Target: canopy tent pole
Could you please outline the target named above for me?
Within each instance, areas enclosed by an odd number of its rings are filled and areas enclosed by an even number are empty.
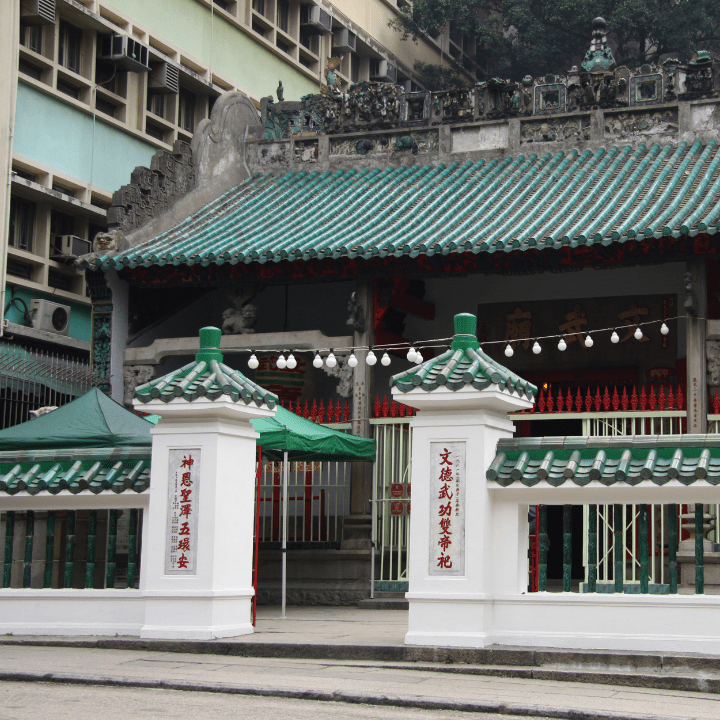
[[[256,510],[255,525],[254,562],[253,585],[254,591],[252,611],[252,626],[256,627],[256,613],[257,603],[258,581],[259,551],[260,513],[261,496],[262,450],[262,446],[257,445],[257,460],[258,464],[256,476]]]
[[[288,501],[288,452],[286,449],[283,454],[283,493],[282,516],[282,609],[281,616],[284,620],[286,616],[286,564],[287,542]]]

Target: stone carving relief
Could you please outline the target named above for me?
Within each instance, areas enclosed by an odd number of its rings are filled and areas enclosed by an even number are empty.
[[[590,117],[568,119],[549,119],[545,121],[529,121],[521,123],[521,143],[546,142],[564,141],[569,140],[575,142],[590,140]]]
[[[707,374],[706,380],[711,392],[720,389],[720,341],[716,340],[708,340],[706,344]]]
[[[31,420],[41,416],[53,411],[57,409],[58,406],[44,406],[34,410],[30,410],[29,413]]]
[[[172,152],[158,150],[152,159],[150,168],[137,167],[131,175],[131,183],[122,187],[114,193],[111,206],[108,210],[108,225],[128,233],[163,213],[177,200],[195,187],[195,175],[190,144],[179,140],[174,143]]]
[[[678,130],[678,112],[676,107],[667,109],[633,113],[633,112],[610,114],[605,114],[605,133],[613,138],[620,139],[643,135],[657,135],[676,134]]]
[[[221,329],[223,334],[230,335],[255,333],[254,326],[257,322],[258,314],[257,306],[251,303],[251,301],[257,293],[257,287],[253,285],[250,285],[239,288],[230,294],[230,300],[234,306],[223,311]]]
[[[331,368],[323,363],[322,368],[328,376],[336,378],[339,380],[336,391],[339,396],[346,399],[352,396],[354,371],[347,363],[345,358],[338,357],[338,364]]]
[[[354,154],[367,155],[388,154],[405,152],[409,150],[415,154],[437,151],[439,140],[437,131],[427,131],[425,132],[411,132],[404,135],[390,137],[386,136],[375,137],[331,140],[330,152],[334,155],[350,155]]]
[[[135,365],[133,366],[124,366],[123,371],[124,392],[123,401],[126,406],[131,406],[136,388],[148,382],[153,379],[155,370],[153,366],[143,365]]]
[[[312,141],[295,141],[294,146],[294,157],[296,163],[312,163],[318,161],[319,145],[317,139]]]

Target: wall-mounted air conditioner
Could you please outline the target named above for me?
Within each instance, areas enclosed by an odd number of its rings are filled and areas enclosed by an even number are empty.
[[[388,61],[386,60],[372,60],[371,65],[370,79],[373,80],[396,83],[397,78],[397,68]]]
[[[154,93],[179,94],[179,67],[166,62],[162,62],[153,66],[150,73],[148,89]]]
[[[357,47],[357,38],[356,34],[346,28],[342,28],[334,33],[333,38],[333,50],[343,52],[355,52]]]
[[[55,0],[21,0],[21,23],[25,25],[45,25],[43,24],[54,25],[56,22],[56,5]]]
[[[30,311],[32,327],[38,329],[61,335],[68,336],[70,313],[71,307],[44,300],[35,299],[30,301]]]
[[[100,55],[101,59],[112,61],[122,68],[132,72],[150,72],[148,47],[133,38],[119,34],[105,35],[100,40]]]
[[[306,5],[301,7],[300,21],[301,29],[307,33],[331,34],[332,30],[332,19],[331,15],[318,5]]]
[[[59,254],[78,257],[92,252],[92,245],[90,241],[73,235],[63,235],[55,237],[55,252]]]

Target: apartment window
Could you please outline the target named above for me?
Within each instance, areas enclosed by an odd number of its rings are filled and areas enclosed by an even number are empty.
[[[277,25],[282,32],[289,33],[289,0],[277,0]]]
[[[8,274],[11,275],[28,280],[32,280],[33,266],[13,259],[8,259],[6,269]]]
[[[73,217],[59,211],[53,210],[51,213],[50,232],[53,239],[65,235],[73,235],[75,223]]]
[[[82,31],[78,28],[65,21],[61,21],[60,25],[59,34],[58,61],[60,65],[73,72],[80,74],[81,66],[81,57]]]
[[[96,98],[96,110],[106,115],[111,117],[115,117],[115,113],[117,108],[114,104],[106,100],[101,98]]]
[[[229,12],[230,10],[230,2],[227,0],[213,0],[213,4],[224,10]]]
[[[48,269],[48,285],[54,288],[67,291],[72,291],[73,287],[74,276],[73,276],[53,268]]]
[[[117,88],[119,75],[116,66],[112,63],[98,59],[96,63],[95,72],[95,81],[97,85],[108,91],[118,94]]]
[[[52,186],[52,190],[59,192],[71,197],[76,197],[76,190],[68,187],[57,182],[58,181],[53,181]]]
[[[197,99],[195,95],[186,89],[181,87],[179,93],[179,104],[178,123],[181,129],[191,133],[195,131],[195,112]]]
[[[259,14],[265,16],[265,0],[252,0],[252,9]]]
[[[20,44],[25,47],[37,53],[42,53],[42,26],[20,26]]]
[[[42,80],[42,69],[33,64],[21,59],[20,58],[18,67],[20,72],[36,80]]]
[[[36,207],[34,203],[20,198],[11,198],[10,217],[9,245],[21,250],[32,252],[33,245]]]
[[[163,118],[165,117],[165,95],[160,93],[148,93],[147,100],[147,105],[146,107],[147,111],[152,113],[158,117]]]
[[[165,130],[147,121],[145,130],[146,134],[156,139],[165,142]]]
[[[13,168],[13,172],[15,176],[19,177],[32,182],[37,182],[38,178],[36,174],[30,172],[19,168]]]
[[[58,91],[63,93],[74,99],[79,100],[80,92],[78,88],[65,82],[59,79],[56,86]]]

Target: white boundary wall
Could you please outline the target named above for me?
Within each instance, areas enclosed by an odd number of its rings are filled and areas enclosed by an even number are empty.
[[[527,402],[494,386],[480,392],[469,387],[455,392],[440,388],[430,393],[418,389],[404,394],[393,391],[401,401],[422,411],[413,418],[413,458],[412,465],[413,509],[410,531],[409,627],[405,644],[480,648],[492,645],[505,645],[600,650],[716,653],[720,643],[720,596],[528,593],[528,504],[717,503],[720,499],[720,489],[700,480],[688,487],[674,480],[661,487],[647,480],[633,487],[621,483],[607,487],[595,481],[582,488],[569,483],[556,489],[544,482],[529,489],[519,483],[503,488],[486,480],[485,473],[495,455],[498,438],[511,436],[514,428],[506,413],[523,408]],[[465,536],[465,573],[462,577],[428,572],[431,514],[430,442],[465,441],[468,449]]]

